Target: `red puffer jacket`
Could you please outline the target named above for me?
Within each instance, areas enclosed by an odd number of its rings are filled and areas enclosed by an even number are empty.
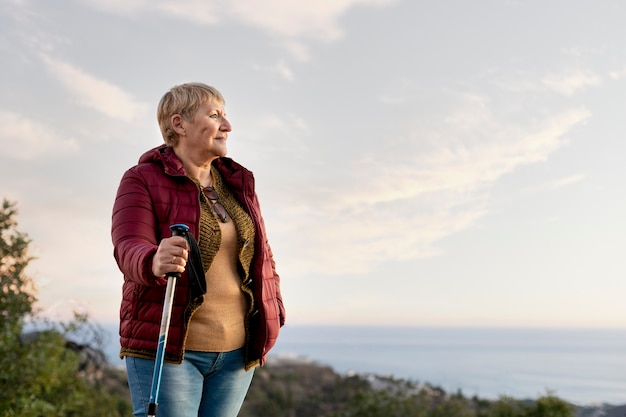
[[[120,313],[120,327],[121,357],[128,356],[155,358],[165,291],[163,281],[151,273],[152,258],[161,239],[170,236],[170,225],[180,223],[189,225],[189,232],[198,240],[200,209],[197,185],[186,176],[181,162],[170,147],[163,145],[142,154],[138,165],[128,170],[123,176],[117,193],[112,216],[112,238],[115,258],[124,276],[123,292]],[[285,311],[280,290],[280,280],[276,270],[254,186],[253,173],[229,158],[223,157],[213,162],[239,202],[251,217],[255,226],[255,252],[251,267],[252,282],[246,284],[253,292],[256,311],[247,318],[248,338],[246,346],[246,368],[264,364],[266,355],[275,343],[280,329],[284,325]],[[166,350],[165,360],[172,363],[180,363],[183,357],[187,326],[198,301],[191,294],[186,271],[177,282]]]

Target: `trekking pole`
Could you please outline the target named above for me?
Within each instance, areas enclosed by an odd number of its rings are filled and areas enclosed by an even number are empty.
[[[158,397],[160,385],[165,354],[165,348],[168,335],[175,288],[177,279],[181,274],[177,272],[167,273],[167,283],[162,315],[157,349],[150,397],[150,402],[148,406],[148,417],[155,417],[158,406]],[[183,224],[175,224],[169,227],[173,236],[179,236],[184,235],[188,232],[189,227]]]

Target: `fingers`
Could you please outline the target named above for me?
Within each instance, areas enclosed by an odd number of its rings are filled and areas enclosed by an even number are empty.
[[[155,276],[162,277],[168,273],[172,273],[176,272],[180,273],[184,272],[188,257],[188,252],[189,248],[187,242],[184,238],[177,236],[163,239],[160,243],[155,254],[154,253],[152,264],[152,271]]]
[[[182,237],[178,236],[171,236],[173,237],[166,238],[162,240],[159,246],[169,250],[170,248],[173,252],[171,253],[176,256],[182,256],[187,257],[187,253],[189,249],[188,243],[186,239]]]
[[[188,249],[189,249],[187,241],[181,237],[171,237],[162,240],[157,251],[157,252],[161,251],[164,256],[169,255],[170,262],[176,264],[180,262],[180,259],[177,263],[174,257],[182,258],[185,262],[188,258]]]
[[[172,264],[182,266],[183,268],[185,267],[187,262],[186,257],[180,256],[174,256],[171,262]]]

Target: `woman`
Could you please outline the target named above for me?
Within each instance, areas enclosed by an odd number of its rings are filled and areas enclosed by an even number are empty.
[[[158,107],[158,121],[165,143],[141,156],[139,163],[124,174],[117,193],[112,216],[112,236],[115,258],[124,276],[123,293],[120,314],[121,357],[125,359],[135,416],[146,416],[158,337],[167,273],[182,272],[176,287],[159,396],[158,417],[236,416],[246,395],[256,366],[262,366],[286,318],[272,252],[268,243],[251,172],[226,156],[227,140],[231,127],[224,110],[224,99],[217,89],[198,83],[189,83],[174,87],[162,97]],[[193,262],[187,240],[179,236],[171,236],[169,226],[180,223],[186,224],[198,243],[204,276],[191,276],[186,262]]]

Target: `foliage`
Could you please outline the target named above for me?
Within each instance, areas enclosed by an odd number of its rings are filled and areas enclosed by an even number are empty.
[[[475,397],[467,398],[460,391],[450,395],[440,388],[387,377],[373,376],[339,376],[331,368],[303,362],[269,363],[267,368],[258,369],[239,417],[462,417],[574,417],[571,405],[548,393],[535,401],[522,401],[503,396],[495,402]]]
[[[547,394],[541,397],[537,401],[531,402],[521,402],[508,397],[502,397],[493,405],[491,413],[489,416],[494,417],[573,417],[574,413],[572,405],[571,405],[548,392]]]
[[[14,204],[4,199],[0,213],[0,332],[3,336],[8,333],[12,333],[21,328],[24,319],[32,313],[33,304],[36,300],[34,285],[30,277],[25,274],[25,269],[33,258],[29,255],[28,247],[31,242],[27,235],[17,230],[17,222],[15,218],[17,212]]]
[[[491,408],[491,413],[486,415],[494,417],[522,417],[526,415],[526,408],[522,402],[514,400],[513,398],[507,397],[501,397]]]
[[[572,406],[548,392],[546,395],[540,398],[530,407],[528,409],[525,417],[572,417],[573,415]]]
[[[329,416],[338,404],[342,404],[351,396],[353,392],[368,386],[367,382],[357,377],[347,377],[343,378],[335,373],[330,368],[311,364],[296,363],[292,364],[287,363],[277,367],[271,366],[257,369],[252,385],[239,416],[244,417],[316,417]]]
[[[37,417],[42,416],[57,417],[90,416],[99,417],[128,415],[130,411],[128,400],[104,386],[104,375],[110,375],[113,371],[104,367],[105,363],[91,360],[94,356],[85,355],[97,351],[84,344],[69,341],[73,336],[75,341],[84,338],[94,341],[94,329],[85,316],[77,316],[68,323],[51,323],[37,317],[33,305],[36,300],[36,289],[32,279],[24,273],[32,258],[28,251],[30,240],[28,236],[17,229],[15,204],[5,200],[0,211],[0,370],[0,417]],[[27,318],[34,330],[29,333],[24,333]]]

